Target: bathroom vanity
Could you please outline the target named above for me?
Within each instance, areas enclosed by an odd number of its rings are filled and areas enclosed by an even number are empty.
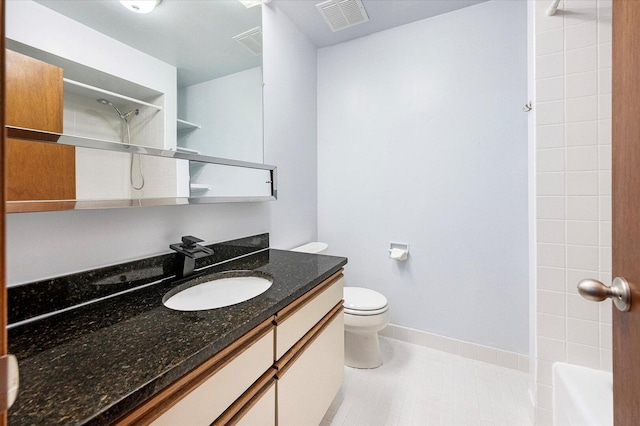
[[[76,424],[257,424],[318,424],[343,381],[342,267],[347,263],[345,258],[307,254],[261,248],[265,238],[251,237],[219,245],[213,245],[214,255],[197,263],[197,274],[216,274],[224,271],[251,270],[269,275],[274,281],[266,292],[245,302],[218,309],[189,312],[171,310],[162,304],[163,296],[181,282],[167,274],[174,266],[175,255],[170,254],[112,267],[20,286],[10,290],[9,350],[18,357],[21,373],[21,386],[17,401],[8,413],[11,425],[53,423]],[[96,295],[102,298],[80,307],[64,306],[87,302]],[[62,312],[51,315],[43,305]]]

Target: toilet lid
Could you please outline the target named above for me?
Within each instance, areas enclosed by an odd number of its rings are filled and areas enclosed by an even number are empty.
[[[359,287],[345,287],[343,291],[345,312],[353,311],[358,312],[369,312],[369,314],[384,312],[387,307],[387,300],[385,296],[373,290]]]
[[[380,314],[382,314],[388,310],[388,309],[389,308],[385,307],[377,310],[366,310],[368,311],[360,310],[356,310],[352,309],[344,308],[344,313],[356,316],[374,316]]]

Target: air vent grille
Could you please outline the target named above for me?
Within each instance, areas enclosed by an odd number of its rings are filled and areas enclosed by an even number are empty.
[[[255,55],[261,55],[262,51],[262,36],[261,27],[257,27],[237,35],[232,38],[237,41],[246,47],[250,51]]]
[[[363,5],[361,0],[328,0],[319,4],[315,5],[331,29],[334,32],[360,24],[370,20]]]

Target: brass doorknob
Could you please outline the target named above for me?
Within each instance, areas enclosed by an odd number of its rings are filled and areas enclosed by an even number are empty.
[[[591,279],[585,279],[580,281],[577,287],[580,294],[586,299],[594,301],[602,301],[608,298],[611,298],[618,310],[625,312],[630,310],[631,304],[631,292],[627,281],[621,277],[616,277],[610,287],[597,280]]]

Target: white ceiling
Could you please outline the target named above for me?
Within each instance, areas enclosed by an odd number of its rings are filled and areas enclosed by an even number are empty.
[[[235,0],[163,0],[152,13],[142,15],[133,13],[124,8],[117,0],[34,0],[41,4],[122,42],[178,67],[178,86],[183,87],[261,65],[262,58],[251,53],[231,37],[240,33],[261,25],[261,7],[247,9]],[[324,0],[274,0],[263,7],[277,7],[318,47],[329,46],[401,25],[477,4],[488,0],[362,0],[370,21],[334,33],[329,28],[315,6]]]
[[[187,86],[234,73],[261,65],[262,58],[253,54],[231,37],[261,25],[261,7],[247,8],[235,0],[163,0],[156,9],[147,14],[136,14],[125,8],[116,0],[35,0],[42,5],[124,43],[172,65],[178,67],[178,87]]]
[[[369,17],[370,21],[333,33],[314,6],[324,0],[272,0],[302,32],[318,47],[324,47],[340,43],[391,28],[446,13],[483,2],[488,0],[363,0],[363,4]]]

